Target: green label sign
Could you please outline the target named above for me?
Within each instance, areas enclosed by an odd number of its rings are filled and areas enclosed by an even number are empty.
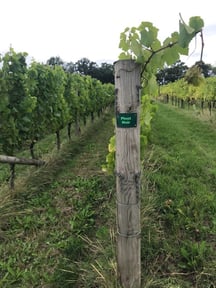
[[[116,117],[117,123],[117,127],[120,128],[132,128],[137,127],[137,113],[118,113]]]

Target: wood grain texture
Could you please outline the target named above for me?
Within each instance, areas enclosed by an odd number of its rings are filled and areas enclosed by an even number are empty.
[[[45,161],[41,160],[31,159],[19,158],[11,156],[1,155],[0,156],[0,163],[16,164],[29,165],[41,166],[45,164]]]
[[[115,63],[115,78],[116,100],[116,115],[119,113],[137,113],[137,126],[130,128],[118,128],[116,125],[116,173],[117,205],[117,229],[118,237],[117,252],[118,270],[120,281],[123,287],[127,288],[139,288],[141,284],[141,269],[140,240],[140,204],[139,189],[140,167],[140,135],[139,112],[140,98],[139,94],[140,84],[140,66],[132,60],[122,60]]]

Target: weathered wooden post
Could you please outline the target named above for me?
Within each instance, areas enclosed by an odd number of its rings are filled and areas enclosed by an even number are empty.
[[[140,66],[132,60],[121,60],[114,63],[115,73],[116,108],[116,170],[117,208],[117,252],[118,272],[121,284],[125,288],[139,288],[141,284],[141,276],[140,219],[140,170],[140,126],[139,122],[140,88]]]

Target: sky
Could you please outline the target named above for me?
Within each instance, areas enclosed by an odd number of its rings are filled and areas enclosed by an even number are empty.
[[[1,29],[0,54],[7,52],[11,46],[17,52],[27,52],[30,58],[38,62],[45,62],[51,57],[60,57],[63,61],[74,63],[84,57],[94,62],[99,63],[103,62],[112,63],[116,61],[121,51],[118,47],[119,46],[120,34],[127,27],[137,27],[143,21],[148,21],[153,23],[159,30],[159,37],[161,41],[170,36],[172,32],[178,31],[179,25],[179,12],[187,24],[191,16],[200,16],[204,21],[204,49],[203,60],[206,64],[210,64],[216,67],[216,17],[214,1],[210,0],[201,1],[199,0],[181,0],[177,1],[171,0],[106,0],[0,0],[0,25]],[[201,43],[199,35],[196,41],[194,39],[190,45],[189,56],[180,58],[186,65],[190,66],[200,59]]]

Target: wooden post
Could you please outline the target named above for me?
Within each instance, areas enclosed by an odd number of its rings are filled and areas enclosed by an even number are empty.
[[[1,155],[0,156],[0,163],[7,163],[15,165],[15,164],[30,165],[41,166],[45,164],[45,161],[41,160],[31,159],[19,158],[11,156]]]
[[[140,212],[140,155],[140,126],[139,122],[140,88],[140,66],[132,60],[120,60],[115,63],[115,74],[116,110],[116,178],[117,200],[117,251],[118,273],[121,285],[125,288],[139,288],[141,285],[141,269]]]

